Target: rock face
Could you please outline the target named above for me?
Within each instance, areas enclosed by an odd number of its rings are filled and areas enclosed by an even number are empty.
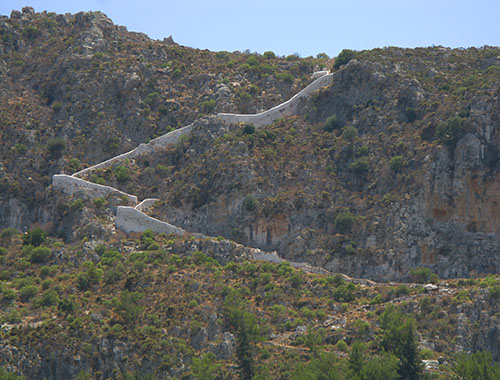
[[[242,140],[231,145],[229,155],[239,170],[220,178],[213,169],[227,170],[227,166],[217,159],[214,165],[205,157],[216,157],[218,149],[211,146],[215,140],[198,139],[191,144],[193,170],[207,171],[216,180],[211,189],[226,189],[215,194],[206,189],[201,206],[180,195],[183,207],[179,208],[171,198],[156,215],[184,228],[213,236],[219,234],[265,250],[277,250],[284,258],[306,260],[332,271],[380,280],[408,279],[408,270],[418,266],[427,266],[443,277],[461,277],[479,273],[493,273],[500,270],[500,240],[498,200],[500,196],[496,166],[499,133],[492,127],[498,118],[498,101],[497,97],[470,98],[466,103],[467,110],[458,120],[453,143],[449,135],[439,136],[439,128],[446,128],[446,115],[439,119],[433,114],[426,116],[425,104],[436,97],[428,83],[422,84],[416,79],[407,77],[398,66],[388,67],[382,64],[353,61],[334,74],[331,86],[316,93],[299,113],[305,117],[320,122],[333,113],[342,125],[355,126],[358,136],[354,142],[346,141],[343,147],[334,147],[320,140],[319,144],[336,151],[332,164],[313,154],[303,162],[317,162],[317,166],[336,166],[337,185],[347,191],[335,193],[335,200],[313,203],[303,196],[305,206],[297,207],[298,198],[282,199],[282,208],[263,211],[265,205],[276,201],[299,182],[305,191],[315,194],[327,191],[312,174],[317,168],[307,167],[299,177],[294,173],[282,173],[267,160],[259,161],[254,158],[255,148]],[[362,228],[347,234],[332,236],[338,231],[333,220],[340,207],[336,204],[369,216]],[[365,154],[352,151],[365,149],[374,174],[352,175],[356,157]],[[255,214],[245,209],[245,198],[249,188],[261,203]],[[404,161],[406,174],[393,164],[393,158]],[[380,206],[369,206],[366,198],[379,199]],[[288,130],[274,126],[273,134],[286,134]],[[357,204],[346,200],[353,193],[360,198]],[[299,133],[304,141],[308,139],[304,124],[296,123],[305,130]],[[233,191],[235,180],[244,191]],[[288,154],[275,144],[279,156]],[[399,138],[401,148],[395,149],[394,140]],[[392,151],[388,157],[380,154],[384,150]],[[201,182],[188,182],[200,188]],[[205,166],[199,165],[194,160],[202,160]],[[391,133],[391,139],[384,141],[386,135]],[[409,129],[414,129],[413,136],[408,135]],[[298,182],[288,181],[293,175]],[[254,185],[259,181],[266,185]],[[353,254],[363,251],[367,254]]]

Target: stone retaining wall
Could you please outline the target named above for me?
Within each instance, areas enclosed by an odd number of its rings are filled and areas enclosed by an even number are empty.
[[[71,176],[63,174],[58,174],[53,176],[52,182],[54,187],[60,189],[69,194],[74,194],[78,192],[83,192],[90,198],[97,198],[107,196],[108,194],[113,193],[119,196],[126,198],[135,205],[138,201],[137,197],[126,193],[112,187],[93,183]]]
[[[121,160],[135,158],[145,153],[151,153],[172,144],[177,143],[182,136],[187,136],[191,134],[193,125],[191,124],[182,128],[178,129],[152,140],[146,144],[142,143],[132,150],[90,167],[84,169],[72,175],[59,174],[53,176],[53,186],[71,194],[83,192],[91,198],[103,197],[111,193],[127,198],[136,207],[118,206],[115,222],[117,228],[127,233],[135,232],[141,233],[148,229],[158,233],[174,234],[182,236],[188,233],[183,229],[149,216],[143,213],[159,199],[145,199],[139,204],[136,196],[128,194],[109,186],[96,184],[76,177],[90,172],[95,169],[100,169],[108,167]],[[286,102],[259,114],[246,115],[221,113],[217,115],[216,119],[224,123],[233,123],[248,122],[260,127],[270,124],[280,118],[295,115],[300,105],[311,93],[332,82],[334,76],[326,71],[313,73],[313,82]],[[266,252],[253,248],[249,248],[249,258],[277,263],[285,261],[274,252]],[[328,273],[328,271],[301,263],[291,262],[292,266],[312,273]],[[191,234],[196,237],[207,238],[201,234]]]
[[[159,233],[174,234],[182,236],[187,232],[183,229],[149,216],[133,207],[119,206],[117,209],[117,213],[115,223],[117,228],[126,233],[136,232],[141,233],[150,228],[154,232]]]
[[[122,160],[134,158],[146,153],[151,153],[167,146],[178,142],[180,137],[191,134],[192,129],[192,124],[184,127],[170,132],[152,140],[146,144],[142,143],[132,150],[82,170],[73,174],[73,176],[81,176],[96,169],[100,169],[108,167]]]
[[[135,209],[139,211],[144,212],[153,206],[159,199],[153,198],[147,198],[149,199],[145,199],[136,206],[135,205]]]
[[[243,123],[252,123],[257,128],[271,124],[280,118],[291,116],[296,113],[301,102],[312,93],[322,87],[330,84],[333,79],[333,74],[324,74],[314,81],[301,91],[287,101],[264,112],[257,114],[239,114],[221,113],[217,114],[217,119],[229,124]]]

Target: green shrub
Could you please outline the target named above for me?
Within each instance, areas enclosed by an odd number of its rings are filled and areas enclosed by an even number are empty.
[[[132,292],[125,290],[120,295],[120,299],[116,302],[115,307],[115,311],[128,323],[133,324],[137,322],[144,308],[138,302],[145,296],[141,293],[137,292]]]
[[[346,352],[348,348],[348,346],[346,342],[344,340],[340,339],[336,344],[335,346],[336,350],[343,352]]]
[[[454,116],[443,122],[439,124],[436,129],[436,136],[442,144],[445,145],[452,149],[464,134],[464,121],[465,119],[458,116]]]
[[[401,284],[395,289],[394,294],[399,297],[404,295],[408,295],[409,294],[409,290],[407,286],[403,284]]]
[[[63,155],[62,154],[66,147],[64,139],[57,137],[58,138],[53,138],[48,141],[47,145],[47,149],[51,157],[55,159],[55,158],[59,158]]]
[[[19,299],[23,302],[25,302],[31,299],[37,295],[38,291],[38,287],[34,285],[28,285],[23,287],[22,287],[19,292]]]
[[[260,64],[259,60],[255,55],[251,55],[247,60],[246,63],[250,66],[256,66]]]
[[[343,129],[343,134],[342,134],[345,140],[350,142],[354,141],[354,140],[358,134],[358,129],[353,126],[348,126]]]
[[[244,134],[253,134],[255,131],[255,125],[251,123],[245,123],[243,130]]]
[[[57,305],[59,302],[59,297],[57,293],[54,289],[53,289],[46,291],[36,302],[38,306],[45,306],[47,307]]]
[[[58,309],[63,312],[65,313],[69,313],[73,312],[76,308],[76,306],[74,300],[74,296],[70,296],[72,297],[64,298],[58,302]]]
[[[269,59],[275,59],[276,57],[275,53],[271,51],[267,51],[263,53],[264,58]]]
[[[489,288],[489,295],[490,299],[492,299],[496,300],[500,299],[500,285],[494,285]]]
[[[23,239],[23,245],[31,245],[35,247],[37,247],[44,243],[46,240],[46,235],[47,235],[44,231],[37,227],[24,234]]]
[[[161,95],[157,92],[153,92],[149,94],[148,94],[144,100],[143,99],[143,103],[151,107],[152,106],[156,103],[160,96]]]
[[[392,157],[389,163],[389,165],[392,171],[393,171],[396,173],[400,171],[403,166],[403,158],[400,154],[399,156]]]
[[[23,376],[19,376],[11,372],[9,372],[2,367],[0,367],[0,379],[3,380],[25,380],[25,377]]]
[[[333,69],[337,70],[339,68],[343,65],[347,64],[350,60],[354,59],[357,55],[355,51],[348,49],[343,49],[339,54],[335,60],[333,67]]]
[[[258,201],[254,195],[250,194],[248,194],[245,198],[243,202],[244,209],[250,212],[256,210],[258,206]]]
[[[28,26],[24,27],[22,32],[23,36],[29,39],[34,39],[40,35],[41,33],[39,29],[35,26],[31,25],[26,25]]]
[[[362,176],[367,173],[370,169],[370,162],[368,158],[369,157],[363,156],[365,157],[360,157],[355,159],[350,165],[350,169],[358,176]]]
[[[492,354],[489,352],[477,352],[469,354],[463,353],[457,355],[455,363],[452,368],[454,373],[459,377],[456,378],[463,380],[496,380],[500,379],[500,364],[493,361]]]
[[[77,158],[71,158],[68,163],[71,169],[76,171],[80,169],[81,165],[81,163],[79,159]]]
[[[102,209],[104,206],[106,202],[106,200],[104,198],[100,197],[101,198],[96,198],[93,200],[94,206],[98,209]]]
[[[411,107],[407,107],[405,110],[405,114],[407,121],[411,123],[417,119],[417,112],[415,108]]]
[[[334,131],[333,130],[342,128],[342,125],[338,119],[339,118],[335,115],[332,115],[326,119],[324,126],[324,130],[330,132]]]
[[[119,147],[120,141],[118,137],[114,136],[114,137],[109,138],[106,143],[106,151],[111,152],[116,151]]]
[[[6,302],[10,302],[16,299],[17,298],[17,294],[15,290],[11,289],[4,289],[2,292],[2,300]]]
[[[356,217],[348,210],[343,210],[337,214],[334,220],[335,229],[340,233],[345,234],[351,232],[351,230],[356,221]]]
[[[438,282],[439,281],[439,277],[437,275],[433,274],[430,268],[426,267],[419,267],[415,268],[412,268],[409,272],[409,273],[411,280],[417,283],[426,283],[430,281],[434,282]]]
[[[10,242],[10,241],[14,235],[18,234],[19,232],[17,229],[10,227],[3,229],[1,233],[0,234],[0,240],[3,242]]]
[[[124,166],[119,166],[115,168],[114,173],[115,177],[118,182],[123,183],[129,180],[130,178],[130,174],[128,168],[127,168]]]
[[[31,252],[29,259],[30,263],[44,263],[48,261],[52,257],[52,253],[50,249],[50,248],[43,246],[39,246],[34,248]]]
[[[21,155],[24,155],[27,151],[28,150],[27,146],[21,143],[16,143],[14,147],[15,147],[16,152]]]
[[[200,107],[202,113],[208,114],[212,112],[215,108],[216,104],[216,101],[213,99],[209,100],[208,100],[201,102]]]
[[[355,288],[356,288],[354,284],[350,283],[346,283],[346,284],[341,285],[334,290],[332,295],[336,302],[350,302],[354,300],[355,298],[354,292]]]
[[[77,277],[77,287],[81,290],[88,290],[92,284],[98,284],[103,274],[103,271],[95,266],[92,262],[87,262],[83,264],[88,268],[84,272],[80,272]]]
[[[119,281],[124,277],[125,273],[125,268],[121,262],[118,262],[118,263],[105,273],[105,282],[108,284],[113,284]]]
[[[288,72],[281,72],[283,73],[279,73],[276,75],[276,79],[280,80],[290,85],[293,84],[294,80],[294,77]]]
[[[298,288],[302,285],[303,281],[302,277],[297,273],[295,273],[290,276],[290,282],[293,288]]]

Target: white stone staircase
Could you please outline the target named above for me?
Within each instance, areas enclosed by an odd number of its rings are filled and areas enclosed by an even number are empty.
[[[116,227],[125,233],[142,232],[148,229],[158,233],[175,234],[183,236],[187,233],[184,229],[152,217],[144,213],[159,199],[145,199],[139,202],[137,196],[126,193],[110,186],[93,183],[80,177],[92,172],[93,170],[106,168],[126,159],[132,159],[147,153],[151,153],[161,150],[167,146],[177,143],[182,136],[191,136],[193,123],[182,128],[175,130],[150,141],[146,144],[142,143],[132,150],[77,172],[71,175],[57,174],[53,176],[52,185],[54,189],[59,189],[68,194],[74,194],[82,191],[87,197],[92,199],[106,196],[112,194],[119,196],[128,200],[134,206],[118,206],[115,221]],[[313,82],[288,100],[264,112],[256,114],[239,114],[219,113],[215,118],[223,124],[252,123],[257,128],[271,124],[280,118],[291,116],[297,113],[301,103],[314,92],[332,83],[333,79],[333,74],[326,71],[321,71],[313,74]],[[274,253],[266,253],[259,250],[254,259],[279,262],[284,260]],[[291,263],[295,266],[300,267],[308,266],[307,264]],[[200,234],[191,234],[200,237],[204,236]],[[317,267],[315,271],[321,270]]]

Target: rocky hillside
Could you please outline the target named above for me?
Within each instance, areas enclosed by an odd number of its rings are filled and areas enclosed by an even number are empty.
[[[211,52],[179,46],[170,38],[158,42],[124,29],[99,12],[58,15],[26,8],[0,20],[0,379],[299,379],[499,379],[499,361],[500,251],[499,175],[500,49],[495,47],[461,50],[438,47],[417,49],[386,48],[360,52],[344,51],[333,61],[321,53],[316,58],[278,57],[273,53]],[[144,198],[159,198],[148,214],[186,230],[178,235],[147,231],[126,235],[116,226],[116,212],[132,198],[114,190],[96,198],[81,189],[69,195],[51,185],[52,174],[72,174],[188,124],[192,129],[167,147],[82,174],[83,179]],[[286,101],[312,81],[312,72],[324,68],[331,70],[331,82],[300,101],[296,114],[262,126],[224,123],[218,112],[257,113]]]
[[[0,18],[0,226],[26,230],[35,222],[51,230],[55,215],[47,189],[53,174],[64,172],[70,173],[89,164],[96,163],[126,151],[145,141],[187,124],[204,115],[220,112],[254,112],[266,109],[287,99],[309,82],[313,69],[325,66],[328,57],[301,59],[295,56],[276,57],[271,51],[264,55],[236,52],[210,52],[179,46],[171,39],[160,41],[151,40],[144,34],[128,32],[125,27],[117,26],[103,14],[98,12],[58,15],[46,12],[35,13],[31,7]]]
[[[154,215],[189,231],[224,237],[267,250],[277,250],[280,255],[298,261],[306,261],[331,270],[374,279],[407,279],[410,268],[426,265],[445,278],[497,272],[500,267],[497,198],[499,134],[495,127],[499,117],[500,50],[496,48],[457,50],[434,48],[410,50],[392,48],[357,53],[355,58],[335,72],[332,85],[314,94],[296,116],[280,120],[267,127],[256,129],[251,125],[223,127],[217,119],[207,118],[196,124],[193,137],[159,153],[113,168],[94,172],[89,178],[147,197],[156,197],[164,201],[155,208]],[[120,177],[120,171],[130,173]]]
[[[86,241],[70,244],[47,236],[39,229],[22,236],[9,228],[0,232],[0,377],[10,379],[4,372],[14,373],[27,379],[205,379],[209,373],[212,379],[243,379],[244,366],[261,379],[352,379],[364,372],[363,379],[407,379],[398,375],[403,369],[401,363],[411,358],[417,378],[449,379],[455,374],[463,374],[462,366],[484,360],[492,377],[500,374],[500,367],[491,366],[487,354],[457,357],[456,352],[488,351],[498,359],[500,278],[493,276],[479,279],[441,281],[428,270],[414,271],[412,280],[419,283],[386,284],[354,279],[341,275],[310,274],[294,269],[287,263],[250,262],[244,259],[245,248],[220,238],[211,240],[155,235],[148,231],[132,240],[116,233],[104,242]],[[340,377],[315,377],[326,368],[334,368],[344,375]],[[352,368],[352,362],[361,350],[360,367]],[[403,346],[414,352],[413,357],[400,351]]]

